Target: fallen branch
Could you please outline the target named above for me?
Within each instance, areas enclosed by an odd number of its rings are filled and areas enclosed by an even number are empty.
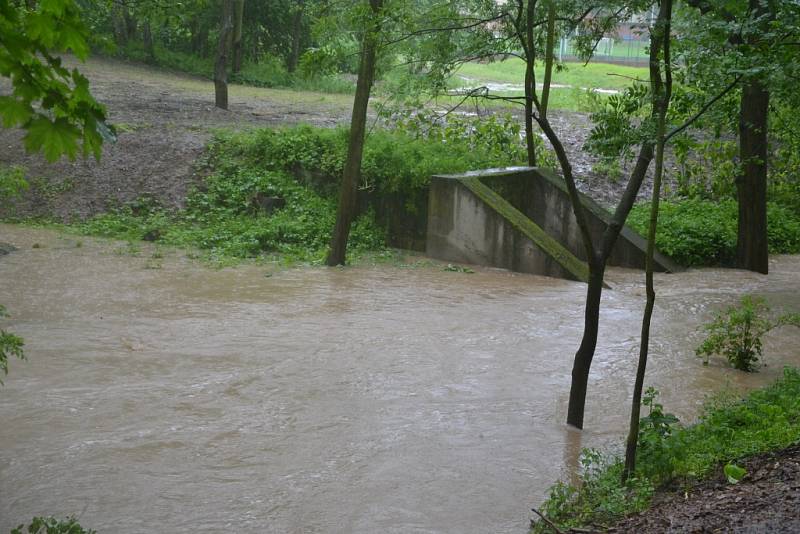
[[[530,509],[541,518],[542,522],[543,521],[558,534],[564,534],[564,532],[560,529],[551,521],[545,516],[535,508]]]

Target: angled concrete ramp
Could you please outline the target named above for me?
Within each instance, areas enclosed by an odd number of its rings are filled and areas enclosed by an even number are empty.
[[[426,252],[429,256],[444,260],[494,266],[512,270],[585,281],[587,276],[584,247],[563,179],[550,172],[528,167],[517,167],[482,171],[457,175],[433,176],[430,187]],[[646,240],[627,226],[622,229],[609,261],[610,265],[644,269]],[[598,240],[611,220],[611,214],[585,195],[581,194],[594,240]],[[656,251],[655,270],[673,272],[682,269],[669,258]]]
[[[432,178],[429,194],[429,213],[426,252],[429,256],[449,261],[499,267],[515,271],[546,275],[580,281],[588,281],[588,267],[516,208],[477,178],[467,176],[441,177]]]

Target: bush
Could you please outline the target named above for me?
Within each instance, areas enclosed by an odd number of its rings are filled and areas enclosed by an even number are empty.
[[[736,254],[738,209],[737,203],[733,200],[713,201],[693,198],[667,201],[662,202],[659,215],[659,225],[656,241],[657,248],[681,264],[688,266],[730,264],[734,261]],[[768,226],[768,243],[770,253],[800,253],[800,215],[770,201],[767,208]],[[649,223],[649,202],[635,205],[628,219],[628,224],[645,236]]]
[[[26,532],[30,534],[96,534],[96,531],[89,529],[84,529],[75,518],[70,517],[65,520],[59,520],[51,516],[52,517],[34,517],[28,526],[20,525],[11,531],[11,534],[22,534]]]
[[[800,326],[800,314],[785,314],[773,319],[768,316],[770,309],[764,299],[749,296],[745,296],[738,307],[730,307],[723,313],[718,313],[714,321],[705,326],[708,336],[696,351],[697,355],[704,356],[706,365],[709,357],[715,354],[725,356],[730,364],[736,369],[748,372],[755,371],[757,363],[762,356],[762,337],[772,329],[789,324]]]

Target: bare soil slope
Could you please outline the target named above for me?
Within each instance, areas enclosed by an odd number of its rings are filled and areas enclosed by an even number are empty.
[[[709,533],[726,532],[749,533],[800,533],[800,444],[780,451],[754,456],[741,464],[748,472],[737,485],[729,485],[720,469],[714,478],[688,490],[679,489],[660,495],[652,508],[639,515],[629,518],[614,527],[610,532],[663,533]]]

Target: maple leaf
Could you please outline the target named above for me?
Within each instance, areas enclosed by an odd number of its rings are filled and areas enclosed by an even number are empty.
[[[24,140],[26,149],[32,152],[42,150],[46,159],[51,162],[56,161],[62,155],[66,155],[73,161],[78,151],[77,141],[81,136],[81,132],[65,118],[58,118],[53,121],[42,115],[40,115],[29,123]]]

